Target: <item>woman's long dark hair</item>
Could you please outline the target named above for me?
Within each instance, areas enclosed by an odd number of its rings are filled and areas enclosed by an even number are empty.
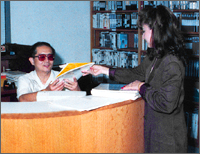
[[[179,22],[178,21],[174,14],[170,11],[170,9],[162,5],[160,5],[155,8],[146,8],[142,9],[139,13],[138,28],[142,29],[143,24],[147,24],[153,31],[153,37],[152,35],[154,52],[147,52],[151,60],[156,56],[157,57],[162,57],[167,54],[172,54],[176,56],[186,64],[186,59],[187,57],[184,49],[183,36],[182,36],[178,27]]]

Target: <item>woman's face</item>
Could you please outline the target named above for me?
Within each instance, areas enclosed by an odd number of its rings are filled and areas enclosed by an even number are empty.
[[[146,40],[148,47],[153,47],[152,44],[152,28],[151,30],[147,24],[143,24],[143,32],[142,39]]]

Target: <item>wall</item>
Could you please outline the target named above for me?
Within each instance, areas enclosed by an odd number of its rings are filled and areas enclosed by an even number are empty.
[[[5,43],[5,13],[4,10],[5,12],[4,7],[4,3],[5,2],[1,1],[1,45]]]
[[[90,1],[10,1],[11,17],[11,43],[15,43],[22,44],[31,45],[38,41],[44,41],[48,42],[55,48],[57,53],[54,65],[55,64],[63,64],[69,62],[90,62]]]

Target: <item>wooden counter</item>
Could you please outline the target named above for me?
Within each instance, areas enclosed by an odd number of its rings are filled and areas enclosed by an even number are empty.
[[[144,122],[143,118],[144,114],[144,100],[140,98],[134,101],[129,100],[105,106],[89,111],[61,111],[37,113],[1,113],[1,152],[4,153],[144,153],[144,143],[143,128]]]

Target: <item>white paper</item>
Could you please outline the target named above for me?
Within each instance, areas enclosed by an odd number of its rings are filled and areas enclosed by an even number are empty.
[[[140,97],[141,97],[138,91],[130,90],[121,90],[121,86],[122,87],[125,85],[123,84],[100,84],[100,85],[91,90],[91,94],[94,96],[104,97],[111,98],[124,98],[134,100]],[[111,89],[113,90],[110,90]]]
[[[82,72],[81,71],[85,70],[89,70],[92,65],[94,65],[94,62],[90,62],[92,63],[86,64],[84,65],[70,70],[66,72],[58,77],[56,78],[60,79],[61,82],[63,79],[68,79],[72,81],[74,81],[73,78],[74,77],[76,77],[77,81],[82,75]]]
[[[129,99],[121,98],[110,98],[94,96],[89,95],[91,96],[80,97],[82,98],[74,97],[69,98],[71,99],[65,99],[63,102],[62,100],[56,101],[48,101],[51,107],[58,108],[60,108],[62,110],[72,110],[83,111],[87,111],[99,108],[107,105],[114,104],[120,102],[122,102]]]
[[[82,97],[86,96],[86,92],[84,91],[41,91],[37,93],[37,101],[52,101],[65,100],[70,98],[71,97]]]
[[[37,97],[37,101],[40,102],[45,102],[49,104],[50,108],[53,108],[61,110],[70,110],[85,111],[96,109],[107,105],[116,103],[128,100],[135,100],[140,97],[141,97],[138,92],[139,91],[131,91],[111,90],[107,90],[110,89],[119,89],[124,85],[122,84],[101,84],[95,88],[91,91],[92,95],[88,96],[86,96],[86,92],[84,91],[44,91],[38,92]]]

